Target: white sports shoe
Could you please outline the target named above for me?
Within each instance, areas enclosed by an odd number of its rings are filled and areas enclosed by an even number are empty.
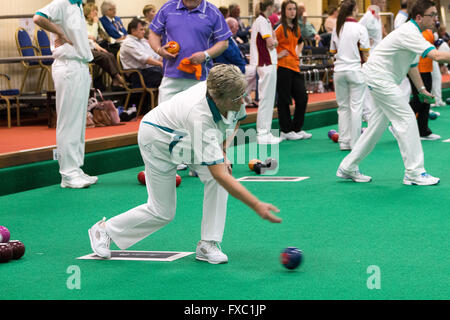
[[[77,175],[79,176],[71,177],[63,177],[60,184],[61,188],[70,188],[77,189],[86,188],[93,184],[81,175]]]
[[[300,139],[294,131],[290,131],[292,132],[284,133],[286,132],[281,132],[280,137],[281,138],[284,140],[298,140]]]
[[[313,135],[304,131],[299,131],[301,132],[296,132],[296,134],[298,137],[298,139],[310,139],[312,136]]]
[[[258,135],[257,136],[257,143],[260,144],[278,144],[283,140],[282,138],[273,136],[271,133],[266,133],[268,134]]]
[[[101,225],[105,222],[106,218],[104,218],[92,226],[88,231],[92,250],[100,257],[106,259],[111,258],[110,243],[110,238],[106,232],[105,227]]]
[[[194,177],[198,177],[198,173],[195,171],[191,169],[190,168],[189,175],[189,176]]]
[[[354,181],[355,182],[359,182],[363,183],[365,182],[369,182],[373,179],[369,176],[363,175],[359,170],[353,171],[349,171],[339,167],[337,171],[336,176],[344,179],[350,179]]]
[[[441,179],[432,176],[425,172],[424,172],[418,176],[413,178],[409,177],[405,174],[403,181],[403,184],[408,185],[434,185],[439,183]]]
[[[196,250],[196,259],[199,260],[206,261],[212,264],[220,264],[228,262],[228,257],[222,252],[220,247],[218,243],[214,241],[209,241],[199,240]]]
[[[421,140],[437,140],[441,139],[441,136],[436,134],[430,133],[432,134],[427,135],[429,136],[420,137]]]
[[[340,150],[344,151],[351,150],[353,149],[351,148],[350,144],[346,143],[341,143],[339,144],[340,146]]]
[[[87,174],[82,171],[81,172],[81,176],[91,184],[93,184],[97,183],[98,179],[98,177],[96,176],[91,176]]]
[[[187,165],[182,163],[182,164],[177,165],[177,170],[186,170],[187,169]]]

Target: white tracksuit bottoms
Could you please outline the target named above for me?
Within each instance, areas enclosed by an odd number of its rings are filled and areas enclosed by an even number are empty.
[[[86,117],[90,86],[91,82],[88,65],[79,61],[73,60],[62,60],[56,59],[52,66],[52,72],[56,93],[56,107],[57,117],[56,140],[60,175],[68,177],[77,175],[80,168],[84,163],[85,143]]]
[[[338,121],[339,143],[347,144],[353,147],[361,134],[362,110],[362,104],[365,96],[366,86],[364,81],[362,72],[359,70],[352,71],[338,71],[334,73],[334,81],[336,96],[338,107]]]
[[[433,61],[433,70],[431,74],[432,76],[432,91],[431,93],[435,96],[436,102],[437,104],[441,104],[443,103],[442,98],[442,75],[440,70],[439,63],[435,61]]]
[[[163,77],[160,85],[158,89],[158,104],[167,100],[168,100],[176,94],[186,90],[199,82],[198,80],[192,79],[177,78]]]
[[[256,125],[258,134],[266,134],[270,132],[272,123],[273,115],[273,111],[275,103],[276,90],[277,78],[277,65],[269,65],[267,66],[257,67],[256,70],[259,77],[258,84],[259,104],[257,114],[257,121]]]
[[[341,163],[342,167],[347,170],[358,170],[358,165],[373,149],[388,126],[390,121],[397,134],[396,137],[404,164],[405,168],[405,174],[411,177],[416,177],[425,171],[424,166],[424,157],[418,129],[416,117],[409,104],[403,99],[398,98],[402,96],[402,92],[399,86],[391,82],[381,80],[371,81],[365,77],[365,81],[370,88],[369,92],[372,96],[374,101],[374,105],[367,128],[356,143],[350,154],[345,157]]]
[[[158,138],[159,129],[152,126],[141,126],[138,133],[138,142],[145,165],[145,172],[147,184],[148,199],[146,203],[114,217],[106,221],[106,229],[108,234],[117,246],[122,249],[126,249],[171,222],[175,215],[177,198],[175,180],[177,169],[177,165],[171,162],[167,144],[162,143]],[[204,185],[203,216],[201,224],[201,240],[222,242],[225,225],[228,193],[212,176],[206,166],[191,164],[192,168],[197,172],[200,179]]]

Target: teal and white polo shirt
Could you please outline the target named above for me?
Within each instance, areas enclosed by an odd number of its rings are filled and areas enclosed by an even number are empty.
[[[414,20],[410,20],[409,22],[405,23],[390,33],[381,41],[370,55],[368,61],[363,65],[362,69],[365,76],[370,82],[378,82],[376,81],[389,82],[398,85],[403,81],[411,67],[417,66],[420,56],[425,57],[430,51],[436,49],[422,36],[422,31],[418,25]]]
[[[206,96],[207,88],[205,80],[176,95],[165,101],[145,115],[140,126],[152,126],[159,129],[151,131],[157,134],[155,138],[158,142],[158,148],[166,148],[166,150],[159,150],[164,154],[169,154],[173,163],[182,163],[180,162],[208,165],[218,164],[224,162],[222,143],[226,138],[232,134],[238,122],[246,118],[245,106],[243,104],[239,112],[228,111],[227,118],[220,114],[214,102]]]

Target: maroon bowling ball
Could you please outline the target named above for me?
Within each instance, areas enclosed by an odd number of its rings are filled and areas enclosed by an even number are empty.
[[[0,243],[0,263],[4,263],[7,262],[12,259],[13,255],[13,250],[10,244],[8,243]]]
[[[9,243],[13,251],[13,254],[12,259],[16,260],[21,258],[24,255],[25,251],[25,247],[23,243],[17,240],[10,240]]]

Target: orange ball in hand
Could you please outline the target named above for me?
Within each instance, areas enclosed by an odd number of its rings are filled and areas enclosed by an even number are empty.
[[[168,48],[167,46],[166,51],[172,54],[178,53],[180,49],[180,48],[179,44],[175,41],[169,41],[168,44]]]

